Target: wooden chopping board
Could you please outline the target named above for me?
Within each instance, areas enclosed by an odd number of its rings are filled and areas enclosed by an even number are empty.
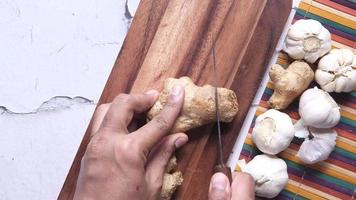
[[[292,0],[141,0],[121,50],[118,56],[98,104],[110,102],[120,93],[138,93],[152,88],[161,89],[166,78],[171,77],[189,76],[197,85],[212,84],[212,65],[211,48],[215,41],[215,45],[218,82],[219,86],[230,88],[236,92],[239,103],[239,114],[232,123],[222,125],[225,162],[231,151],[243,122],[270,60],[291,10]],[[184,182],[175,195],[175,199],[207,199],[207,191],[217,156],[216,135],[211,126],[206,126],[188,132],[190,142],[177,152],[178,162],[178,169],[184,173]],[[80,162],[89,141],[89,130],[84,136],[80,146],[59,196],[58,199],[72,199],[80,167]]]

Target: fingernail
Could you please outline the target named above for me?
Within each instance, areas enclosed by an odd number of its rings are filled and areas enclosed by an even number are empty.
[[[144,93],[147,95],[157,95],[158,93],[158,91],[153,89],[151,90],[150,90]]]
[[[222,173],[218,173],[213,176],[212,184],[212,188],[218,190],[225,191],[225,190],[227,186],[226,177]]]
[[[188,139],[187,137],[178,137],[180,138],[176,139],[175,143],[175,147],[178,148],[182,147],[183,145],[187,143]]]
[[[174,86],[171,93],[172,97],[176,100],[178,100],[182,92],[182,87],[178,85],[177,85],[175,86]]]

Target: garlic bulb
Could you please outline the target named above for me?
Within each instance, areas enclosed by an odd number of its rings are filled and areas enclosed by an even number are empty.
[[[322,129],[310,128],[310,136],[305,139],[305,140],[300,147],[300,148],[296,156],[300,158],[304,163],[309,164],[313,164],[327,159],[332,151],[333,151],[335,146],[336,142],[335,142],[337,134],[335,130],[331,129]]]
[[[301,117],[301,122],[303,126],[309,126],[317,128],[330,128],[336,126],[340,119],[340,113],[338,105],[328,93],[315,87],[305,91],[302,95],[300,99],[299,106],[299,113]]]
[[[257,196],[269,198],[273,198],[277,196],[283,189],[286,185],[288,181],[287,165],[286,165],[285,161],[275,156],[263,154],[262,155],[258,155],[253,158],[250,162],[246,164],[240,161],[238,164],[242,172],[248,173],[254,178],[255,182],[255,192]]]
[[[316,70],[315,77],[316,82],[320,85],[322,89],[328,92],[350,92],[356,89],[356,56],[351,50],[347,49],[332,49],[330,53],[325,56],[321,58],[318,64],[318,69]]]
[[[254,128],[252,134],[253,141],[260,150],[265,153],[273,155],[277,154],[287,148],[292,140],[294,136],[294,127],[291,118],[286,114],[281,112],[274,109],[270,109],[257,117]]]
[[[310,63],[314,63],[317,59],[327,53],[331,48],[331,35],[329,31],[323,27],[321,23],[315,20],[309,19],[302,19],[295,22],[290,28],[287,34],[283,50],[291,57],[294,59],[303,59]]]

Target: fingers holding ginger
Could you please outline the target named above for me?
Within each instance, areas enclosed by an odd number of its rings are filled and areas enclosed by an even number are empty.
[[[160,116],[164,107],[175,107],[168,102],[169,94],[172,93],[173,88],[178,85],[184,87],[184,99],[183,106],[178,117],[175,122],[170,132],[175,133],[182,132],[216,121],[215,94],[215,87],[208,85],[204,85],[200,87],[194,84],[192,80],[188,77],[182,77],[178,79],[172,78],[166,79],[162,90],[159,96],[159,98],[147,114],[147,119],[152,120],[156,116]],[[238,106],[236,94],[231,90],[224,88],[218,88],[219,108],[222,123],[223,122],[232,122],[238,111]],[[166,167],[166,173],[164,174],[161,195],[161,199],[166,200],[170,199],[178,186],[182,184],[183,180],[183,174],[179,171],[172,172],[177,164],[175,156],[171,158]]]

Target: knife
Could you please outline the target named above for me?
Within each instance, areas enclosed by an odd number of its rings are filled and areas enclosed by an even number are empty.
[[[220,121],[219,101],[219,97],[217,87],[218,87],[217,78],[216,62],[215,53],[215,45],[214,43],[212,49],[213,65],[212,63],[213,69],[213,73],[214,87],[215,99],[214,97],[215,103],[216,121],[217,125],[218,143],[218,163],[214,168],[215,173],[220,172],[226,175],[231,183],[232,181],[231,169],[224,163],[223,156],[223,148],[221,132],[221,128],[220,124],[221,120]]]

